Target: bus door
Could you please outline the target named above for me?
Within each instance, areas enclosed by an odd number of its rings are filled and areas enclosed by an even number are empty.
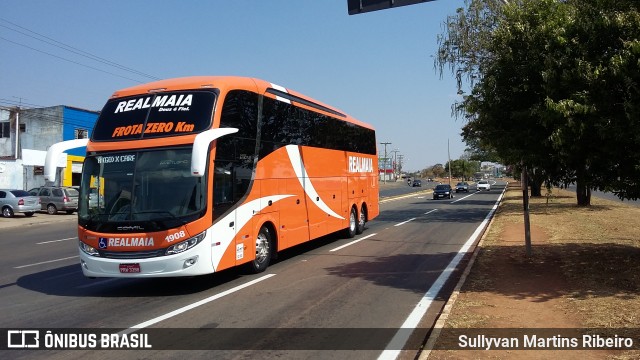
[[[259,212],[259,201],[255,201],[244,204],[239,204],[248,190],[252,173],[240,164],[230,161],[219,161],[215,163],[214,184],[214,219],[216,232],[213,234],[214,238],[213,243],[217,242],[216,237],[233,239],[225,254],[220,261],[220,269],[234,266],[252,260],[251,251],[255,252],[255,247],[253,230],[254,226],[254,215]]]

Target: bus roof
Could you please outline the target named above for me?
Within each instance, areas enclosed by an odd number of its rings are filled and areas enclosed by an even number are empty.
[[[346,114],[340,110],[297,92],[260,79],[254,78],[234,76],[193,76],[189,77],[174,78],[147,83],[126,88],[117,91],[112,94],[111,98],[118,98],[162,91],[169,91],[208,88],[218,88],[224,92],[233,89],[240,89],[252,91],[263,94],[269,89],[284,90],[288,93],[294,96],[319,105],[338,113],[344,114],[344,117],[336,116],[341,119],[370,129],[374,129],[371,125],[360,121]]]

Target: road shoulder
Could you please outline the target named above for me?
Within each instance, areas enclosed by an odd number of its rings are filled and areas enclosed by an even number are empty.
[[[508,329],[539,328],[543,329],[624,328],[640,328],[640,320],[634,315],[640,313],[640,279],[629,271],[628,266],[636,255],[640,255],[640,244],[633,235],[633,228],[638,229],[640,214],[628,213],[634,208],[604,200],[595,200],[591,208],[580,208],[574,205],[575,198],[562,191],[557,191],[550,198],[532,199],[531,209],[533,254],[531,258],[525,257],[521,191],[512,187],[507,193],[492,224],[478,248],[477,258],[454,303],[446,306],[443,315],[446,320],[442,334],[450,334],[449,329],[487,329],[487,335],[509,333]],[[618,358],[636,358],[638,351],[538,350],[458,350],[455,345],[443,350],[425,351],[429,359],[451,359],[518,358],[530,359],[563,357],[587,359]],[[608,269],[592,266],[599,256],[605,256]],[[621,220],[630,221],[632,230],[619,227],[609,228]],[[441,336],[435,347],[441,346],[449,339]],[[606,282],[604,277],[613,278]]]

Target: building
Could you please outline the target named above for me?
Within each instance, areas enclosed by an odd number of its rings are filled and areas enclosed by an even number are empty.
[[[12,188],[28,190],[45,184],[44,175],[44,165],[47,149],[55,143],[62,141],[89,137],[98,116],[99,112],[61,105],[52,107],[23,109],[15,108],[0,108],[0,188]],[[57,177],[57,183],[64,186],[72,186],[79,185],[82,167],[86,148],[76,148],[68,151],[58,165],[60,173]]]

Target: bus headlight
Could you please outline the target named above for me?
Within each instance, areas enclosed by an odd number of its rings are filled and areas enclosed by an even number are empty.
[[[166,255],[171,255],[180,253],[185,251],[195,246],[203,240],[205,236],[206,231],[179,243],[174,244],[167,248]]]
[[[88,255],[93,256],[100,256],[98,251],[93,247],[81,241],[79,241],[79,246],[82,251]]]

